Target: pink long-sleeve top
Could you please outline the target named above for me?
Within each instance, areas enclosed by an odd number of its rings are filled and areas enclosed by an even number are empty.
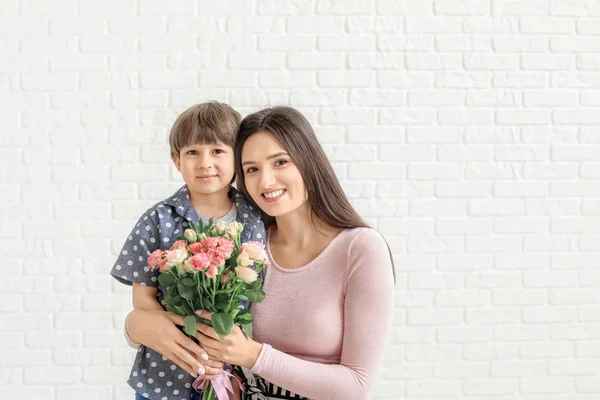
[[[264,290],[266,294],[264,302],[251,305],[251,310],[254,316],[254,339],[264,344],[260,354],[251,371],[276,385],[303,396],[316,400],[350,399],[366,399],[375,382],[383,356],[393,313],[394,286],[391,262],[387,246],[383,238],[376,230],[365,228],[344,229],[319,256],[305,266],[295,269],[284,269],[276,264],[267,246],[272,265],[265,270]]]

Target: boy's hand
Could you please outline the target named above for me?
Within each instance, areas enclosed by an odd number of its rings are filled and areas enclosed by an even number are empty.
[[[202,376],[216,376],[222,369],[223,363],[214,360],[210,361],[207,353],[178,329],[175,323],[178,316],[164,311],[132,310],[126,318],[126,329],[131,339],[135,342],[140,343],[160,353],[195,377],[198,377],[200,371]]]

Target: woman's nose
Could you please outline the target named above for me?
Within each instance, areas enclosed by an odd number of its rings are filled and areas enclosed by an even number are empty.
[[[275,182],[276,180],[274,175],[271,171],[267,169],[263,169],[263,170],[260,177],[260,184],[262,188],[268,188],[272,186]]]

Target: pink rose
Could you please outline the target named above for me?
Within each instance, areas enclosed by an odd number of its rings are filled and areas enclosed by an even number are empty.
[[[210,265],[206,271],[205,273],[207,277],[212,279],[216,277],[218,272],[218,267],[214,265]]]
[[[192,257],[193,261],[193,266],[195,270],[203,270],[209,268],[209,267],[211,263],[211,256],[205,253],[199,253],[197,254],[196,254]]]
[[[178,249],[183,250],[187,250],[187,244],[185,240],[178,240],[171,246],[170,250],[174,250]]]
[[[227,283],[229,281],[232,274],[232,271],[229,271],[227,272],[221,276],[222,281],[223,283]]]
[[[247,283],[251,283],[257,280],[258,276],[258,274],[252,269],[247,267],[241,266],[237,266],[235,269],[238,278]]]
[[[197,254],[202,252],[204,248],[203,244],[200,242],[195,242],[197,243],[193,243],[188,246],[188,250],[193,254]]]
[[[207,237],[206,239],[199,242],[203,244],[203,246],[210,248],[215,248],[218,246],[219,242],[218,243],[218,238],[214,237]]]
[[[233,251],[234,246],[234,242],[230,239],[224,237],[220,237],[219,239],[218,237],[218,249],[220,253],[226,259],[230,257]]]
[[[148,260],[148,266],[150,269],[154,269],[158,267],[159,262],[163,259],[164,255],[162,250],[158,249],[149,255]]]

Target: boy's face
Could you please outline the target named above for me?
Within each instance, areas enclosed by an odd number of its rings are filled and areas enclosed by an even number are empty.
[[[180,150],[179,156],[172,156],[173,161],[181,174],[191,193],[198,195],[211,195],[224,189],[228,190],[229,186],[234,174],[234,153],[232,147],[220,142],[211,144],[196,144],[186,146]]]

